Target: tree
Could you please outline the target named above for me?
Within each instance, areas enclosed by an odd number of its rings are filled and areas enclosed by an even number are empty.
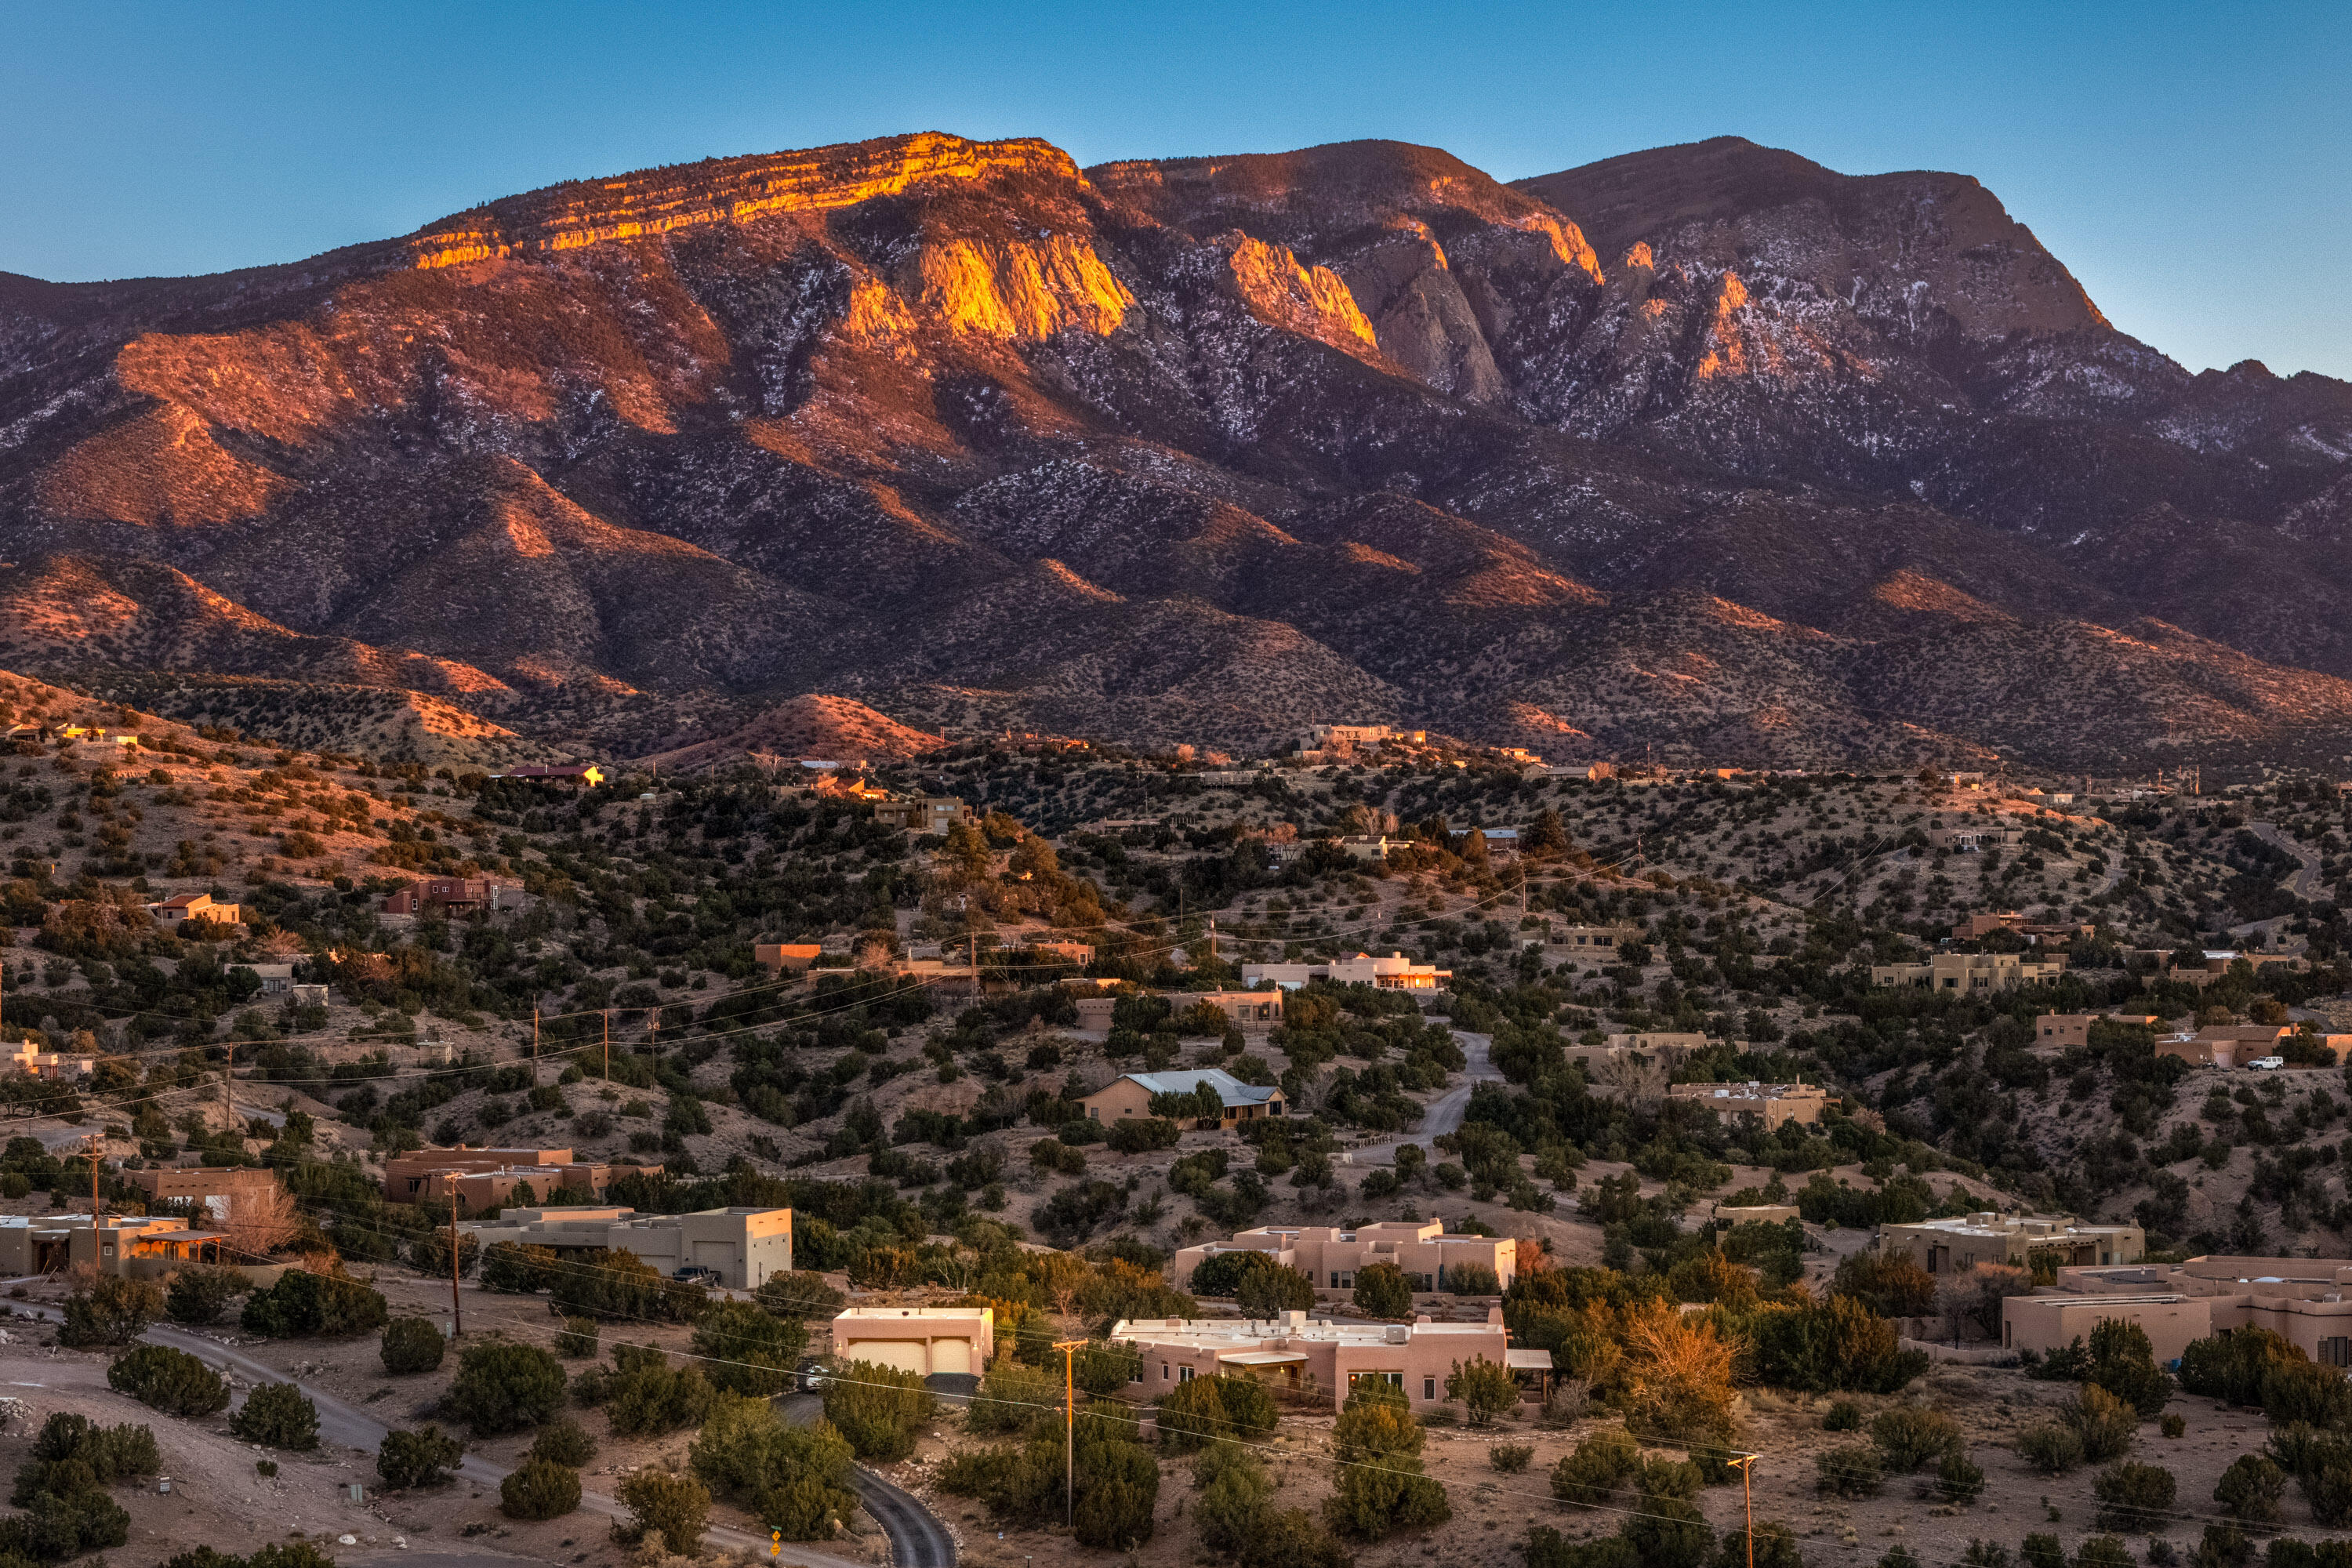
[[[1334,1428],[1334,1454],[1340,1466],[1338,1486],[1325,1507],[1334,1531],[1372,1541],[1381,1540],[1397,1530],[1441,1522],[1450,1517],[1450,1506],[1443,1488],[1423,1474],[1420,1455],[1426,1437],[1402,1392],[1383,1383],[1365,1383],[1350,1394]]]
[[[617,1490],[618,1500],[631,1510],[632,1520],[625,1531],[635,1540],[641,1541],[656,1532],[670,1553],[690,1557],[698,1555],[709,1512],[710,1495],[698,1480],[646,1468],[627,1477]]]
[[[2273,1526],[2282,1520],[2281,1500],[2287,1477],[2284,1470],[2264,1455],[2252,1454],[2239,1456],[2224,1472],[2214,1489],[2213,1500],[2241,1524],[2257,1528]]]
[[[429,1424],[414,1431],[389,1431],[380,1446],[377,1468],[385,1485],[397,1490],[446,1485],[460,1460],[463,1448],[454,1437],[442,1433],[436,1425]]]
[[[493,1243],[482,1255],[479,1268],[481,1287],[486,1290],[505,1293],[532,1293],[551,1287],[558,1258],[553,1248],[514,1242]],[[441,1259],[446,1268],[446,1251]]]
[[[2096,1385],[2085,1385],[2073,1401],[2061,1407],[2060,1418],[2082,1438],[2084,1458],[2092,1463],[2105,1463],[2126,1453],[2136,1439],[2137,1421],[2134,1409]]]
[[[443,1409],[453,1418],[466,1423],[478,1434],[495,1434],[543,1424],[562,1406],[567,1384],[561,1363],[548,1352],[538,1347],[495,1342],[467,1347],[461,1355],[459,1371],[443,1402]]]
[[[1937,1279],[1905,1253],[1858,1252],[1848,1256],[1840,1265],[1831,1282],[1831,1291],[1856,1298],[1883,1318],[1923,1317],[1937,1310]]]
[[[624,1436],[656,1436],[701,1424],[713,1402],[714,1389],[698,1366],[672,1367],[664,1352],[653,1346],[617,1344],[613,1351],[615,1369],[609,1389],[608,1415],[615,1433]]]
[[[802,1321],[818,1318],[831,1319],[846,1304],[846,1297],[825,1281],[824,1275],[804,1269],[770,1275],[752,1294],[756,1304],[774,1316]]]
[[[2133,1407],[2141,1419],[2150,1418],[2160,1413],[2173,1388],[2172,1379],[2156,1366],[2149,1337],[2138,1325],[2116,1318],[2099,1322],[2090,1336],[2091,1365],[2087,1381]]]
[[[193,1264],[175,1271],[168,1279],[164,1301],[165,1311],[173,1321],[196,1327],[216,1323],[231,1300],[250,1289],[248,1283],[237,1269]]]
[[[544,1458],[530,1458],[500,1481],[500,1511],[508,1517],[523,1521],[543,1521],[570,1513],[579,1507],[583,1490],[578,1470]],[[622,1488],[624,1500],[627,1500],[632,1483],[639,1478],[633,1476]],[[699,1544],[699,1521],[696,1523],[694,1541]]]
[[[58,1337],[59,1344],[73,1348],[94,1348],[131,1344],[163,1310],[163,1290],[153,1281],[103,1274],[69,1297],[63,1306],[64,1321]]]
[[[541,1427],[529,1451],[530,1457],[576,1469],[583,1467],[593,1459],[596,1451],[594,1441],[578,1421],[566,1417]]]
[[[1507,1367],[1478,1356],[1465,1367],[1457,1360],[1444,1384],[1445,1398],[1461,1401],[1472,1426],[1487,1426],[1496,1416],[1508,1412],[1518,1404],[1519,1389],[1516,1379]]]
[[[2032,1294],[2031,1270],[2003,1264],[1976,1264],[1945,1276],[1937,1289],[1937,1303],[1957,1343],[1965,1329],[1972,1329],[1979,1338],[1998,1338],[2000,1333],[2004,1299]]]
[[[1719,1442],[1729,1434],[1732,1399],[1733,1348],[1718,1337],[1712,1323],[1682,1314],[1673,1304],[1650,1300],[1626,1309],[1620,1330],[1625,1352],[1617,1372],[1618,1401],[1632,1428],[1646,1440],[1688,1444]]]
[[[229,1421],[231,1431],[240,1437],[267,1447],[295,1450],[310,1450],[318,1447],[318,1415],[315,1405],[292,1383],[274,1383],[257,1385]]]
[[[2094,1479],[2094,1492],[2099,1503],[2096,1528],[2141,1533],[2165,1523],[2176,1499],[2176,1480],[2170,1471],[2160,1467],[2125,1461],[2107,1467]]]
[[[821,1420],[810,1426],[787,1426],[767,1400],[726,1393],[719,1395],[689,1453],[692,1472],[714,1492],[751,1507],[771,1528],[793,1540],[825,1539],[836,1522],[857,1507],[856,1494],[849,1489],[854,1456],[849,1444],[829,1423]]]
[[[109,1368],[108,1381],[110,1387],[164,1413],[184,1417],[210,1415],[226,1407],[232,1396],[223,1380],[194,1354],[162,1345],[140,1345],[117,1357]]]
[[[563,1327],[556,1332],[553,1341],[555,1354],[569,1359],[593,1358],[597,1353],[601,1327],[595,1319],[583,1317],[567,1317],[562,1320]]]
[[[894,1462],[912,1453],[918,1430],[931,1418],[934,1400],[919,1374],[860,1360],[837,1365],[826,1380],[824,1394],[824,1415],[850,1443],[859,1459],[884,1463]]]
[[[1265,1436],[1276,1425],[1276,1412],[1270,1394],[1254,1380],[1243,1375],[1219,1375],[1185,1380],[1157,1401],[1157,1421],[1162,1450],[1173,1454],[1191,1453],[1217,1441],[1253,1441]]]
[[[1352,1300],[1357,1307],[1374,1318],[1395,1320],[1410,1319],[1412,1314],[1412,1293],[1410,1279],[1399,1266],[1382,1261],[1360,1268],[1356,1271]]]
[[[275,1184],[266,1187],[244,1188],[228,1194],[224,1213],[213,1226],[222,1233],[225,1256],[263,1259],[302,1235],[304,1223],[292,1194]]]
[[[249,1295],[240,1319],[246,1332],[272,1337],[348,1336],[383,1328],[390,1315],[385,1297],[355,1279],[291,1268],[270,1289]]]
[[[1297,1268],[1270,1261],[1244,1270],[1234,1289],[1235,1303],[1249,1316],[1269,1319],[1281,1311],[1309,1310],[1317,1303],[1314,1281]],[[1252,1252],[1251,1257],[1263,1257]]]
[[[436,1324],[422,1317],[401,1317],[386,1324],[380,1345],[380,1359],[387,1373],[394,1375],[417,1374],[436,1370],[444,1360],[447,1342]]]
[[[586,1315],[605,1319],[691,1322],[699,1317],[708,1300],[707,1289],[698,1284],[667,1279],[627,1248],[589,1250],[581,1260],[559,1260],[549,1265],[554,1304],[560,1316]]]
[[[805,1328],[799,1320],[775,1317],[752,1303],[726,1300],[713,1303],[694,1327],[691,1343],[695,1353],[705,1358],[709,1380],[717,1387],[764,1397],[781,1392],[787,1386],[809,1338]]]
[[[2216,1398],[2229,1404],[2252,1406],[2263,1404],[2263,1381],[2273,1365],[2306,1361],[2304,1352],[2290,1341],[2270,1330],[2252,1326],[2221,1331],[2189,1342],[2182,1351],[2180,1385],[2190,1394]]]

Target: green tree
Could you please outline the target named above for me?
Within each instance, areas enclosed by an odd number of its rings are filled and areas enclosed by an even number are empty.
[[[1363,1267],[1356,1271],[1353,1296],[1354,1305],[1373,1318],[1391,1320],[1411,1319],[1412,1312],[1411,1280],[1396,1264],[1382,1262]]]
[[[435,1425],[429,1424],[414,1431],[389,1431],[380,1446],[377,1468],[385,1485],[396,1489],[428,1488],[447,1483],[460,1460],[463,1449],[456,1438],[445,1434]]]
[[[422,1317],[401,1317],[385,1324],[380,1344],[380,1359],[387,1373],[395,1375],[415,1374],[436,1371],[444,1360],[447,1342],[435,1322]]]
[[[231,1395],[224,1381],[194,1355],[168,1346],[139,1345],[118,1356],[109,1368],[108,1381],[110,1387],[164,1413],[184,1417],[210,1415],[228,1406]]]
[[[2174,1381],[2156,1365],[2148,1335],[2137,1325],[2116,1318],[2100,1322],[2090,1335],[2091,1365],[2087,1381],[2132,1406],[2142,1420],[2159,1415],[2171,1394]]]
[[[1420,1457],[1426,1436],[1402,1392],[1381,1383],[1360,1384],[1345,1404],[1334,1429],[1334,1455],[1340,1466],[1338,1486],[1325,1507],[1335,1532],[1377,1542],[1399,1529],[1440,1523],[1451,1516],[1444,1489],[1423,1473]]]
[[[153,1281],[103,1274],[69,1296],[63,1307],[64,1322],[58,1334],[58,1343],[72,1348],[96,1348],[128,1345],[136,1341],[164,1310],[163,1290]]]
[[[705,1359],[708,1378],[715,1386],[748,1394],[770,1396],[787,1388],[808,1339],[806,1329],[799,1320],[775,1317],[752,1303],[726,1300],[713,1303],[697,1322],[692,1334],[692,1351]]]
[[[1517,1380],[1507,1367],[1478,1356],[1466,1366],[1455,1361],[1444,1386],[1446,1399],[1460,1401],[1473,1427],[1490,1425],[1495,1418],[1515,1408],[1520,1397]]]
[[[597,1448],[593,1439],[578,1421],[568,1417],[544,1426],[538,1432],[529,1451],[530,1458],[544,1460],[575,1469],[581,1468],[593,1460]]]
[[[543,1458],[530,1458],[502,1479],[500,1487],[500,1510],[507,1517],[523,1521],[544,1521],[570,1513],[579,1507],[583,1490],[578,1470]],[[623,1500],[627,1501],[635,1475],[622,1488]],[[700,1526],[698,1520],[694,1540],[698,1545]]]
[[[173,1321],[194,1326],[216,1323],[231,1300],[249,1289],[249,1284],[236,1268],[194,1265],[178,1269],[168,1279],[163,1309]]]
[[[860,1460],[892,1463],[912,1453],[919,1429],[932,1417],[933,1399],[919,1374],[862,1361],[838,1363],[824,1383],[824,1414],[850,1443]]]
[[[849,1444],[828,1421],[807,1426],[787,1426],[767,1400],[722,1393],[698,1434],[688,1458],[693,1473],[713,1491],[753,1509],[772,1529],[793,1540],[821,1540],[830,1536],[836,1521],[856,1509],[856,1493],[848,1488],[855,1457]]]
[[[614,1432],[624,1436],[656,1436],[701,1424],[711,1405],[715,1391],[698,1366],[671,1367],[667,1356],[655,1346],[623,1344],[614,1347],[614,1370],[607,1398],[608,1415]]]
[[[709,1512],[710,1494],[698,1479],[644,1468],[627,1477],[617,1490],[618,1500],[632,1511],[625,1532],[639,1542],[656,1532],[668,1552],[690,1557],[698,1555]]]
[[[467,1423],[478,1434],[495,1434],[542,1424],[551,1418],[562,1405],[567,1383],[561,1364],[550,1352],[532,1346],[495,1342],[467,1347],[461,1354],[458,1373],[444,1400],[443,1408],[453,1418]]]
[[[318,1445],[318,1414],[314,1404],[292,1383],[274,1383],[257,1385],[230,1419],[230,1430],[245,1440],[271,1447],[297,1450],[314,1449]]]
[[[2213,1490],[2213,1500],[2242,1525],[2256,1528],[2274,1527],[2282,1519],[2281,1502],[2287,1477],[2284,1471],[2263,1454],[2241,1455],[2226,1468]]]

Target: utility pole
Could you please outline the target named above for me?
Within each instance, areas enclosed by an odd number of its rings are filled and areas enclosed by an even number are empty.
[[[102,1203],[100,1197],[99,1178],[104,1146],[102,1134],[94,1132],[88,1135],[86,1153],[90,1163],[92,1201],[93,1205],[93,1248],[98,1245],[98,1233],[102,1227]],[[94,1252],[93,1264],[98,1260]]]
[[[460,1257],[457,1214],[457,1194],[452,1190],[449,1227],[452,1268],[451,1283],[452,1287],[453,1340],[462,1335],[462,1312],[459,1295]]]
[[[233,1101],[233,1073],[235,1040],[226,1044],[226,1058],[224,1069],[223,1100],[224,1113],[232,1131],[236,1127],[236,1119]]]
[[[1066,1523],[1074,1527],[1075,1512],[1074,1423],[1074,1352],[1087,1342],[1056,1342],[1052,1348],[1065,1354],[1066,1367]]]
[[[1754,1547],[1752,1494],[1752,1466],[1760,1456],[1752,1452],[1727,1461],[1730,1465],[1740,1469],[1743,1479],[1743,1491],[1746,1511],[1746,1525],[1748,1568],[1754,1568]]]
[[[606,1008],[602,1011],[603,1033],[603,1077],[609,1085],[610,1078],[609,1065],[610,1047],[610,1009]]]
[[[532,1016],[531,1058],[532,1065],[532,1082],[537,1084],[536,1064],[539,1058],[541,1033],[541,1009],[535,1001]]]

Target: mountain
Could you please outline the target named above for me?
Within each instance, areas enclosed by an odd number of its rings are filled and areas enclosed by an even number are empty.
[[[2331,611],[2352,587],[2352,385],[2252,365],[2193,375],[2110,324],[2067,270],[1975,180],[1943,173],[1850,176],[1734,138],[1644,152],[1507,185],[1437,150],[1385,142],[1080,168],[1050,144],[926,134],[580,181],[483,205],[397,238],[216,277],[72,285],[0,276],[0,656],[19,669],[270,735],[407,736],[390,745],[712,756],[781,745],[1003,730],[1255,747],[1320,720],[1394,720],[1579,756],[1628,749],[1793,764],[2003,753],[2074,765],[2352,752],[2352,641]]]

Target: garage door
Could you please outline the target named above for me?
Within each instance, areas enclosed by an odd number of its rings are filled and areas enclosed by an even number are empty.
[[[929,1370],[926,1363],[926,1347],[922,1341],[874,1340],[856,1342],[842,1353],[846,1359],[868,1362],[920,1375],[926,1375]]]
[[[931,1342],[932,1373],[966,1374],[971,1373],[970,1342],[960,1338],[947,1338]]]

